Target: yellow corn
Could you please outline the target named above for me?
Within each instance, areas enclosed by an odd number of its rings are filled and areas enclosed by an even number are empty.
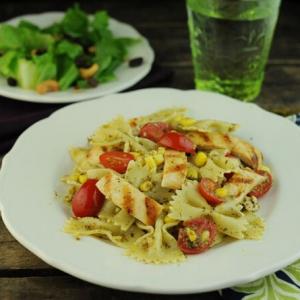
[[[136,152],[129,152],[134,158],[135,160],[139,158],[141,156],[140,153]]]
[[[168,223],[166,224],[176,222],[176,220],[172,218],[167,215],[166,215],[164,219],[164,223]]]
[[[217,197],[223,198],[227,196],[228,194],[228,193],[227,189],[223,187],[224,188],[219,188],[215,190],[215,193]]]
[[[160,154],[164,155],[165,151],[165,148],[163,147],[158,147],[157,152]]]
[[[73,173],[73,174],[69,176],[69,180],[73,181],[77,181],[79,177],[79,173],[75,172],[77,173]]]
[[[260,170],[265,171],[269,173],[271,173],[271,171],[269,167],[265,165],[261,165]]]
[[[86,182],[88,178],[87,177],[86,175],[81,175],[78,177],[78,181],[82,184]]]
[[[194,125],[197,121],[195,119],[189,118],[184,118],[180,120],[179,123],[181,126],[189,126]]]
[[[142,183],[141,183],[140,187],[139,187],[142,192],[146,192],[150,190],[151,189],[153,185],[151,181],[146,181]]]
[[[197,169],[193,167],[189,167],[187,171],[187,177],[190,179],[198,179],[198,174]]]
[[[151,156],[146,156],[145,159],[145,164],[147,167],[149,171],[155,172],[157,167],[156,163],[153,157]]]
[[[204,230],[201,235],[201,241],[204,242],[208,241],[210,236],[210,232],[208,230]]]
[[[154,154],[153,157],[154,160],[157,165],[159,165],[163,163],[164,161],[164,156],[162,154],[158,153],[156,154]]]
[[[174,122],[179,123],[182,118],[183,120],[183,116],[181,115],[176,116],[173,120]]]
[[[206,153],[202,152],[197,152],[195,156],[194,157],[194,162],[197,167],[201,167],[206,164],[207,160],[207,156]]]
[[[190,241],[193,242],[197,239],[197,236],[194,230],[193,230],[188,227],[187,226],[186,231],[187,235]]]

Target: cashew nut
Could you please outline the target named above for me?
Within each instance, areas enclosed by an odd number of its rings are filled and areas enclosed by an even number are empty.
[[[98,64],[94,64],[92,65],[88,68],[80,68],[80,74],[82,78],[87,79],[88,79],[95,75],[99,68],[99,65]]]
[[[36,91],[40,94],[44,94],[50,92],[58,91],[59,89],[59,83],[55,80],[47,80],[41,83],[36,86]]]

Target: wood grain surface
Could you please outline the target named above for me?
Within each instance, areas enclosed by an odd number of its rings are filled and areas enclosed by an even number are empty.
[[[1,220],[0,223],[0,299],[101,299],[187,299],[187,296],[165,296],[131,293],[118,291],[96,286],[77,279],[51,267],[32,254],[17,242],[7,230]],[[84,8],[91,12],[97,9],[107,9],[112,16],[133,25],[148,38],[156,53],[157,59],[162,66],[174,69],[174,79],[165,86],[191,90],[194,86],[193,81],[193,75],[186,23],[186,15],[184,1],[164,0],[160,1],[118,0],[99,0],[97,1],[79,1]],[[262,92],[257,101],[259,105],[271,111],[286,115],[300,111],[300,24],[299,20],[300,10],[300,1],[284,0],[282,6],[274,41],[268,65],[266,69],[266,76]],[[28,13],[35,13],[52,10],[64,10],[74,2],[53,0],[37,1],[24,1],[6,1],[0,3],[0,21]],[[205,294],[188,296],[191,300],[195,299],[212,300],[221,299],[217,291]]]

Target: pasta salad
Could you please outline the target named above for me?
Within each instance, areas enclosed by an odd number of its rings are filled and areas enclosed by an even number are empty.
[[[127,120],[120,116],[110,122],[99,127],[88,139],[88,147],[72,148],[70,154],[74,164],[73,170],[61,179],[70,187],[64,200],[71,206],[73,216],[66,223],[64,230],[75,237],[92,236],[107,240],[125,249],[125,254],[142,262],[159,264],[181,262],[190,254],[197,254],[208,250],[228,236],[234,239],[262,239],[265,226],[263,219],[255,213],[259,210],[259,198],[268,192],[272,184],[271,170],[263,163],[262,153],[248,142],[232,134],[238,128],[237,124],[215,120],[198,120],[188,117],[185,108],[169,108],[151,114]]]

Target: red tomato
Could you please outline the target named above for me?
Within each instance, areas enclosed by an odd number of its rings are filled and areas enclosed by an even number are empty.
[[[149,122],[151,123],[146,123],[141,129],[139,134],[141,137],[149,139],[155,142],[157,142],[163,135],[169,131],[170,131],[170,128],[168,124],[167,123],[159,122]]]
[[[96,216],[101,209],[104,203],[105,198],[103,194],[98,190],[96,186],[97,180],[95,179],[88,179],[80,188],[73,197],[72,202],[72,209],[74,216],[79,217],[83,217]]]
[[[134,160],[134,156],[131,154],[126,152],[118,151],[110,151],[104,153],[100,155],[99,160],[100,158],[100,162],[104,167],[112,169],[116,171],[117,172],[122,174],[126,172],[128,164],[131,160]]]
[[[258,198],[262,196],[267,193],[270,189],[272,185],[272,177],[270,173],[266,171],[261,170],[257,170],[259,171],[255,171],[260,175],[264,176],[268,179],[266,180],[257,186],[253,188],[251,192],[249,194],[250,196],[254,196]]]
[[[205,199],[210,205],[215,206],[219,204],[223,203],[223,200],[217,197],[214,193],[218,186],[215,182],[207,178],[202,178],[198,185],[198,190],[199,192]]]
[[[192,141],[183,134],[175,131],[170,131],[165,134],[162,137],[158,142],[158,144],[162,145],[162,146],[170,148],[175,150],[184,152],[189,153],[195,153],[195,146]]]
[[[205,217],[201,217],[186,221],[183,224],[183,228],[179,228],[178,241],[177,240],[178,246],[184,253],[189,254],[197,254],[203,252],[209,248],[215,240],[217,233],[217,229],[215,224],[212,219]],[[192,230],[196,234],[196,238],[193,242],[189,239],[188,230]],[[207,230],[210,234],[203,240],[202,233]]]

